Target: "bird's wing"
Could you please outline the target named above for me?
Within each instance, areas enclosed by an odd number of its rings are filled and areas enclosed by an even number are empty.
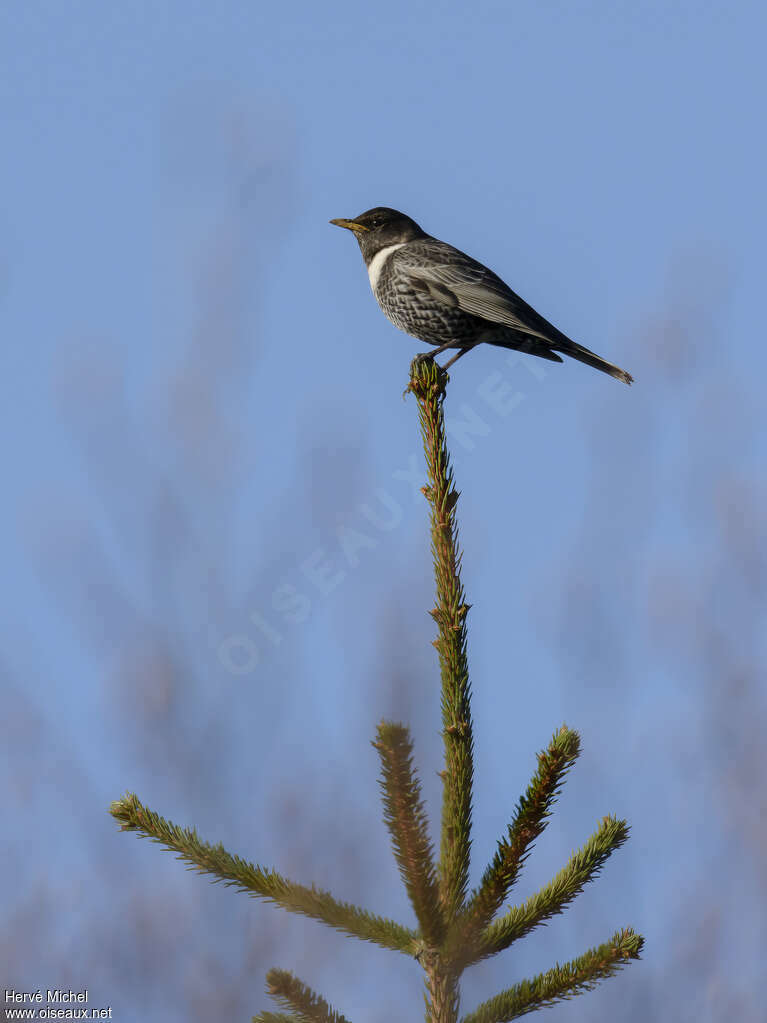
[[[421,287],[426,286],[434,299],[447,305],[458,306],[466,312],[495,323],[501,324],[551,343],[562,337],[561,333],[507,286],[497,275],[470,257],[449,245],[432,239],[413,241],[393,254],[400,268],[404,269]]]

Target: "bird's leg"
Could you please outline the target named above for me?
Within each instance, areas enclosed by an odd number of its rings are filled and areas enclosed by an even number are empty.
[[[450,348],[453,348],[457,346],[457,341],[451,340],[437,347],[428,353],[423,353],[427,356],[433,358],[440,354],[444,351]]]
[[[460,358],[467,353],[470,349],[470,347],[465,347],[460,349],[457,353],[444,364],[440,367],[444,370],[446,370]]]

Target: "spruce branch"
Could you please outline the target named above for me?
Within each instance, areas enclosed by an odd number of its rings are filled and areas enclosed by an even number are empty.
[[[480,934],[491,922],[506,900],[509,892],[514,884],[535,840],[545,829],[552,805],[561,788],[568,771],[579,755],[580,741],[578,734],[563,725],[553,736],[548,748],[538,753],[538,767],[524,795],[520,798],[506,836],[499,841],[495,856],[486,869],[479,885],[472,894],[451,935],[450,945],[461,949],[463,958],[475,947]]]
[[[415,358],[411,364],[409,391],[416,396],[427,467],[428,485],[422,489],[430,505],[431,544],[437,592],[436,606],[431,613],[438,626],[438,638],[434,643],[439,656],[441,675],[441,701],[445,766],[444,770],[439,872],[441,902],[448,920],[452,920],[463,906],[467,890],[470,859],[473,769],[473,743],[467,651],[466,620],[468,609],[460,577],[461,560],[455,511],[459,493],[455,488],[446,439],[443,405],[448,374],[428,356]]]
[[[128,793],[121,799],[111,804],[110,813],[120,823],[122,831],[135,831],[177,853],[179,858],[199,872],[213,875],[214,882],[220,881],[239,890],[275,903],[288,911],[310,917],[355,937],[375,943],[385,948],[413,955],[417,947],[417,936],[413,931],[393,921],[367,912],[351,904],[338,901],[329,893],[313,886],[307,887],[288,880],[276,872],[264,869],[227,852],[221,844],[214,846],[199,840],[195,829],[181,828],[145,807],[134,794]]]
[[[350,1023],[345,1017],[331,1008],[322,997],[288,971],[272,969],[267,974],[267,991],[277,1002],[292,1010],[290,1014],[263,1013],[253,1018],[253,1023]]]
[[[609,816],[603,819],[599,827],[582,848],[572,855],[566,866],[547,885],[521,905],[513,908],[504,916],[489,926],[481,936],[473,950],[467,950],[467,958],[462,958],[461,962],[464,967],[496,954],[509,946],[552,917],[562,912],[583,890],[586,884],[595,879],[607,858],[627,840],[629,829],[625,821]]]
[[[644,940],[629,928],[618,932],[606,943],[561,966],[557,964],[554,968],[533,978],[522,982],[483,1003],[472,1012],[462,1018],[461,1023],[505,1023],[540,1008],[549,1007],[572,996],[594,988],[598,982],[615,974],[630,960],[639,960]]]
[[[380,755],[382,774],[380,785],[383,798],[385,822],[390,833],[395,856],[403,883],[415,912],[423,939],[429,945],[438,945],[444,937],[445,924],[440,902],[426,813],[421,798],[420,784],[412,766],[412,742],[407,728],[398,723],[383,722],[378,726],[377,739],[373,744]]]
[[[354,936],[414,957],[425,972],[426,1023],[458,1023],[460,974],[469,966],[503,950],[563,910],[596,877],[605,861],[628,838],[627,822],[606,816],[588,841],[546,887],[496,920],[536,840],[544,829],[561,786],[581,747],[577,733],[562,725],[538,757],[537,769],[478,885],[467,899],[471,843],[473,768],[473,736],[467,654],[466,620],[469,609],[460,578],[461,562],[455,514],[458,497],[446,443],[444,408],[447,373],[428,356],[412,361],[408,391],[416,396],[429,482],[422,490],[430,505],[430,534],[436,586],[436,604],[430,613],[436,622],[441,684],[441,711],[444,760],[439,860],[436,864],[408,729],[403,724],[382,721],[373,744],[379,753],[384,814],[399,871],[418,921],[418,932],[336,899],[326,891],[301,885],[200,840],[195,830],[181,828],[145,807],[131,792],[110,807],[122,830],[134,831],[167,847],[198,872]],[[617,932],[610,941],[572,961],[505,990],[463,1018],[463,1023],[502,1023],[585,991],[640,955],[643,939],[629,929]],[[268,975],[269,992],[288,1011],[254,1016],[254,1023],[348,1023],[319,995],[287,971],[271,970]]]

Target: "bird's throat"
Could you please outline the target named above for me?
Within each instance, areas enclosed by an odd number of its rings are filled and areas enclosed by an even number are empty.
[[[385,264],[395,250],[396,251],[408,243],[402,242],[385,247],[378,252],[370,261],[367,267],[370,283],[374,294],[376,294],[378,281],[381,273]]]

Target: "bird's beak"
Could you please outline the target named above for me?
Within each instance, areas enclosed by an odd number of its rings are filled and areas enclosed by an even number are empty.
[[[370,229],[364,225],[359,223],[354,220],[340,218],[338,219],[332,219],[328,222],[337,226],[351,230],[353,232],[363,232]]]

